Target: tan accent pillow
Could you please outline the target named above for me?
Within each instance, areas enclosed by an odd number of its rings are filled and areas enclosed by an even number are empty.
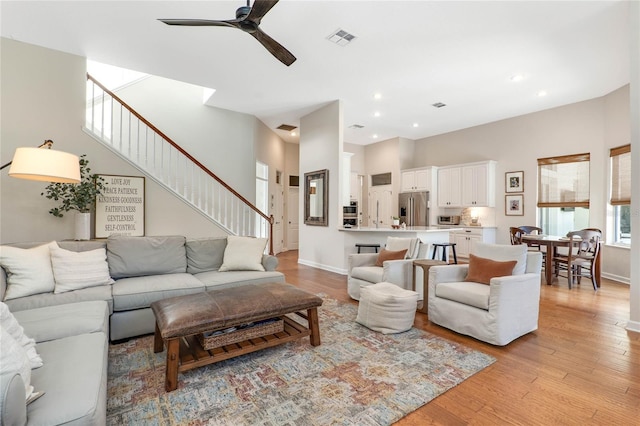
[[[378,255],[375,265],[378,266],[383,266],[383,262],[389,260],[400,260],[404,259],[407,252],[407,249],[396,251],[391,251],[382,249]]]
[[[513,270],[517,263],[517,260],[507,261],[496,261],[469,254],[469,264],[468,273],[465,281],[485,284],[489,285],[491,278],[512,275]]]

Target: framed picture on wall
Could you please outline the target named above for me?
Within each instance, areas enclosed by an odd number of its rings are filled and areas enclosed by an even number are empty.
[[[505,215],[510,216],[524,216],[524,196],[521,194],[517,195],[505,195]]]
[[[524,171],[513,171],[511,172],[505,172],[505,192],[510,193],[515,193],[524,192]]]
[[[95,214],[95,238],[106,238],[112,235],[145,236],[145,178],[134,176],[100,175],[104,180],[104,187],[103,194],[96,197]]]

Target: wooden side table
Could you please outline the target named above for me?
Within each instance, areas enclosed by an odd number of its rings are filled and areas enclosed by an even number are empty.
[[[416,267],[422,267],[424,276],[423,281],[423,305],[419,312],[428,313],[428,282],[429,270],[431,266],[440,265],[445,265],[448,263],[440,260],[426,259],[418,259],[413,261],[412,289],[416,292]]]

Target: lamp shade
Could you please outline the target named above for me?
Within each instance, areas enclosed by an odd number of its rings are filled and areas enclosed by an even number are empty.
[[[9,176],[25,179],[50,182],[71,183],[79,183],[81,180],[80,176],[79,157],[65,152],[47,149],[23,147],[16,149],[9,172]]]

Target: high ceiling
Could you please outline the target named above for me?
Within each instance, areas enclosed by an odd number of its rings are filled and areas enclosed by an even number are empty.
[[[628,5],[626,1],[325,1],[281,0],[262,20],[261,29],[283,45],[298,58],[289,68],[274,58],[254,38],[237,29],[218,27],[180,27],[163,25],[157,18],[234,19],[236,8],[247,4],[240,1],[1,1],[1,36],[87,57],[92,60],[216,89],[209,103],[213,106],[255,115],[273,130],[282,123],[298,126],[301,117],[338,98],[344,102],[344,141],[364,145],[395,137],[417,139],[601,96],[629,83],[629,50]],[[340,28],[357,37],[345,47],[332,43],[326,38]],[[278,135],[291,143],[298,138],[278,129]],[[445,107],[435,108],[434,103],[445,103]],[[516,74],[523,78],[519,81],[511,81]],[[349,128],[356,123],[364,128]]]

